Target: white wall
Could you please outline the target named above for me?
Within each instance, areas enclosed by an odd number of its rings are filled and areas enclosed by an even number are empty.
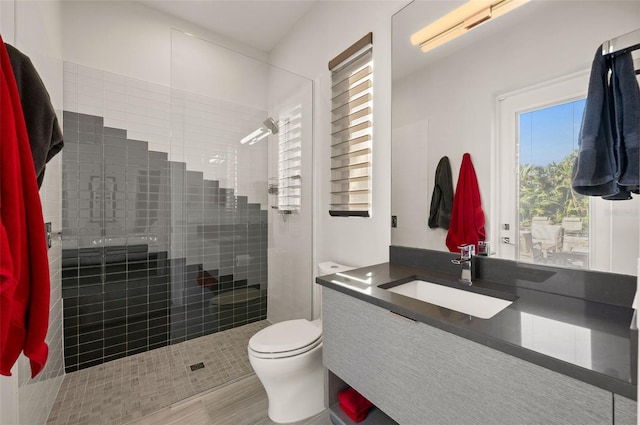
[[[127,129],[130,137],[148,141],[151,149],[168,152],[170,160],[187,162],[189,170],[205,172],[205,178],[219,177],[221,170],[203,159],[203,155],[248,156],[247,152],[231,152],[225,148],[216,149],[217,143],[226,143],[238,134],[246,135],[257,127],[253,115],[262,116],[267,107],[266,66],[248,56],[265,60],[265,53],[220,36],[188,22],[168,15],[135,2],[92,1],[88,2],[64,1],[63,6],[63,60],[81,66],[88,73],[97,74],[90,84],[79,82],[77,91],[65,93],[65,110],[105,116],[105,125]],[[136,90],[150,90],[157,92],[158,100],[150,105],[126,104],[132,93],[118,93],[106,86],[108,80],[119,83],[123,79]],[[222,129],[223,134],[216,134],[211,125],[215,125],[216,106],[211,105],[212,98],[226,114],[236,108],[234,127]],[[253,184],[242,181],[221,181],[221,186],[232,187],[244,194],[257,195],[257,190]],[[229,170],[227,180],[233,180],[238,170]],[[255,167],[239,174],[243,177],[256,171]],[[171,97],[182,104],[170,105]],[[185,148],[184,141],[188,136],[191,144]],[[192,113],[196,114],[187,123],[186,116]],[[171,123],[169,114],[179,119]],[[248,108],[254,110],[246,120]],[[172,94],[168,88],[178,89]],[[207,126],[208,135],[202,133]],[[265,166],[258,171],[267,172]]]
[[[314,191],[314,231],[315,263],[331,260],[350,265],[363,266],[387,261],[390,242],[391,188],[391,117],[391,15],[407,2],[401,1],[341,1],[337,2],[317,2],[270,55],[270,61],[279,66],[305,76],[314,80],[314,167],[315,172]],[[327,62],[369,32],[373,32],[374,79],[373,146],[373,213],[371,218],[349,218],[329,216],[330,190],[330,74]]]
[[[393,213],[398,215],[399,224],[392,234],[393,244],[440,250],[445,250],[446,231],[428,229],[427,221],[436,165],[443,155],[450,157],[455,186],[463,152],[470,152],[477,173],[488,229],[492,230],[490,220],[501,206],[490,204],[493,196],[491,180],[495,165],[490,147],[495,134],[496,96],[590,68],[595,51],[603,41],[637,28],[640,21],[640,3],[604,1],[558,2],[531,2],[501,19],[513,21],[501,33],[489,35],[448,55],[444,53],[449,45],[438,48],[439,60],[394,83],[393,111],[394,163],[401,178],[394,179],[393,190],[394,196]],[[480,29],[463,37],[479,37]],[[498,238],[494,221],[493,241]],[[411,13],[411,5],[402,13]],[[414,204],[412,196],[420,199]]]
[[[171,34],[171,87],[193,93],[199,93],[220,100],[262,109],[266,109],[267,99],[268,77],[269,65],[263,62],[259,62],[255,58],[239,54],[235,51],[221,47],[214,43],[174,30]]]
[[[88,72],[101,73],[94,80],[122,80],[139,90],[152,89],[162,98],[150,105],[127,105],[125,100],[132,97],[130,92],[119,94],[110,89],[109,98],[99,91],[108,88],[99,81],[92,88],[79,82],[77,91],[65,93],[65,109],[104,116],[106,125],[127,129],[129,136],[150,142],[150,149],[168,152],[170,160],[187,162],[189,170],[204,172],[206,178],[220,178],[220,167],[207,161],[216,155],[248,159],[249,166],[242,170],[228,169],[221,184],[251,197],[253,202],[266,200],[265,192],[250,181],[245,181],[247,176],[266,175],[266,167],[251,166],[251,156],[266,157],[266,149],[261,151],[222,147],[255,130],[260,123],[255,117],[264,116],[267,106],[267,66],[253,58],[265,60],[265,53],[220,36],[190,23],[135,2],[94,1],[90,2],[63,2],[63,25],[62,34],[64,60],[82,67]],[[236,114],[233,126],[227,125],[216,133],[216,114],[222,109],[225,114]],[[148,120],[138,122],[143,115],[150,115]],[[170,123],[169,114],[179,119]],[[136,107],[148,110],[127,110]],[[93,99],[83,97],[87,92]]]
[[[173,29],[171,33],[171,47],[172,55],[170,60],[172,100],[172,143],[169,159],[187,162],[189,170],[204,171],[204,178],[220,180],[220,187],[233,188],[237,194],[248,196],[250,201],[266,204],[267,164],[265,160],[267,153],[267,143],[259,143],[251,146],[239,144],[240,139],[258,128],[267,116],[269,66],[265,63],[218,45]],[[212,157],[226,158],[223,164],[209,163]],[[177,98],[185,97],[183,105]],[[180,146],[184,151],[180,156]]]
[[[0,389],[2,402],[0,410],[0,424],[5,425],[21,423],[33,425],[44,424],[55,400],[64,375],[63,362],[62,329],[61,268],[61,245],[59,237],[55,237],[49,253],[51,283],[50,314],[49,327],[46,341],[49,347],[49,354],[46,366],[35,379],[31,379],[29,360],[22,355],[12,370],[13,377],[0,377],[1,382]],[[0,28],[4,41],[15,46],[30,58],[47,88],[56,112],[61,116],[62,101],[61,20],[61,5],[59,1],[37,2],[3,1],[0,5]],[[45,221],[52,222],[54,232],[60,232],[61,225],[61,156],[57,155],[47,166],[44,182],[40,192]]]
[[[64,59],[71,62],[167,86],[171,84],[171,28],[176,28],[260,59],[266,58],[264,53],[250,47],[229,40],[186,21],[168,15],[135,2],[91,1],[64,1],[63,6],[63,14],[64,24],[62,30]]]

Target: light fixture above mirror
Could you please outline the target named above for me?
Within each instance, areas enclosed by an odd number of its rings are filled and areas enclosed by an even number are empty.
[[[413,34],[410,38],[412,45],[419,45],[422,51],[426,52],[458,37],[486,21],[497,18],[518,7],[528,2],[530,0],[471,0]]]

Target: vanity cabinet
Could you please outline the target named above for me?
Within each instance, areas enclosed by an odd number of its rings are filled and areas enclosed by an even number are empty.
[[[323,360],[327,368],[366,397],[384,412],[400,424],[414,424],[425,423],[461,425],[532,424],[613,424],[613,400],[612,393],[425,324],[408,319],[385,309],[328,288],[323,288]]]
[[[614,393],[614,425],[637,425],[637,405],[636,401],[627,398]]]

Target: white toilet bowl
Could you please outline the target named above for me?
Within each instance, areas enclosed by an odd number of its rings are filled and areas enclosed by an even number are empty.
[[[268,396],[268,415],[271,420],[278,423],[285,423],[299,421],[324,411],[324,369],[322,363],[322,331],[320,321],[311,322],[304,319],[286,321],[274,324],[256,333],[249,341],[248,353],[250,362],[256,374],[262,383]]]
[[[265,389],[269,401],[268,413],[270,420],[279,423],[296,422],[318,414],[325,409],[324,398],[324,368],[322,364],[322,325],[320,320],[311,321],[299,319],[276,323],[256,333],[249,341],[248,352],[250,363]],[[354,268],[332,262],[325,262],[318,265],[320,275],[324,275],[347,271]]]

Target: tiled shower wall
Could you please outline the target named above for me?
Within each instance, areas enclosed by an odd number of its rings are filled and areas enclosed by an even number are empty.
[[[31,424],[44,424],[55,399],[56,394],[64,376],[62,309],[63,303],[61,295],[61,240],[56,234],[52,239],[52,245],[48,251],[51,289],[50,298],[49,323],[46,340],[49,350],[46,366],[35,378],[31,379],[30,361],[22,355],[17,362],[19,383],[19,417],[20,423]],[[43,209],[43,217],[46,222],[52,222],[53,231],[61,229],[61,210],[60,187],[62,163],[60,154],[47,163],[45,177],[40,192]]]
[[[245,149],[238,142],[266,116],[264,111],[207,98],[65,62],[64,71],[65,108],[64,117],[65,149],[63,155],[63,256],[62,286],[64,305],[65,367],[69,372],[118,358],[263,319],[266,315],[267,263],[266,158],[265,148]]]

